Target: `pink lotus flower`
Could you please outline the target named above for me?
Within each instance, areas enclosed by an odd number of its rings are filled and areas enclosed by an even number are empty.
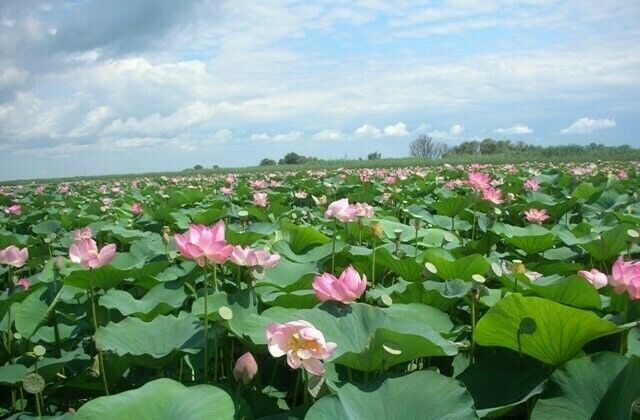
[[[204,267],[207,261],[212,261],[218,264],[223,264],[231,254],[233,250],[233,246],[226,243],[225,238],[225,226],[223,221],[220,221],[210,228],[202,225],[191,225],[187,232],[183,234],[176,234],[175,239],[178,250],[184,257],[195,260],[199,266]]]
[[[91,228],[87,226],[87,227],[82,228],[73,232],[73,239],[78,242],[83,240],[86,239],[91,239],[92,237],[92,233]]]
[[[250,181],[250,187],[255,190],[256,189],[262,189],[266,188],[267,184],[266,180],[253,180],[255,181]]]
[[[19,268],[25,265],[28,258],[28,249],[26,248],[20,249],[12,245],[0,251],[0,264],[8,265],[14,267]]]
[[[30,286],[30,283],[28,279],[24,278],[20,278],[16,283],[16,285],[21,287],[25,290],[28,290]]]
[[[69,249],[69,255],[72,262],[80,264],[87,268],[99,268],[109,263],[115,255],[116,251],[116,244],[110,244],[106,245],[101,249],[99,251],[96,243],[93,239],[84,239],[71,245]]]
[[[268,196],[266,192],[255,192],[253,195],[253,203],[257,206],[262,207],[266,207],[268,204]]]
[[[524,182],[523,186],[525,190],[536,191],[538,191],[540,187],[539,182],[534,179],[528,179]]]
[[[106,197],[102,199],[102,202],[104,206],[110,206],[112,203],[112,199],[108,197]]]
[[[461,186],[464,185],[464,181],[460,179],[452,179],[454,180],[450,180],[445,183],[445,187],[449,189],[453,189]]]
[[[58,187],[58,192],[62,194],[65,194],[69,192],[70,188],[68,185],[64,184],[63,184]]]
[[[534,208],[524,212],[526,221],[530,222],[531,223],[536,223],[540,224],[549,218],[549,216],[546,209],[539,210]]]
[[[323,334],[310,323],[302,320],[298,320],[282,324],[275,323],[271,324],[267,327],[266,335],[268,342],[268,349],[271,355],[275,357],[287,356],[287,363],[291,368],[296,369],[302,367],[313,375],[320,376],[324,374],[324,367],[321,361],[329,358],[338,345],[332,342],[326,342]]]
[[[4,209],[6,214],[11,214],[15,215],[20,216],[22,211],[21,205],[17,204],[15,204],[11,206]]]
[[[609,283],[619,295],[625,291],[628,292],[631,299],[640,299],[640,261],[625,261],[621,255],[612,266],[612,273],[609,279]]]
[[[366,203],[357,203],[355,204],[356,212],[356,216],[369,218],[373,216],[374,214],[374,208]]]
[[[231,187],[221,187],[220,190],[221,194],[228,196],[232,196],[234,193],[234,189]]]
[[[484,199],[491,202],[495,204],[499,204],[503,203],[502,195],[501,191],[492,187],[491,187],[482,191],[482,195],[483,199]]]
[[[591,269],[590,271],[582,270],[577,273],[580,276],[584,278],[593,285],[596,289],[600,289],[606,286],[608,281],[606,274],[603,273],[596,269]]]
[[[629,176],[627,171],[623,170],[619,170],[617,174],[618,178],[623,179],[627,179]]]
[[[240,246],[235,246],[230,256],[230,260],[236,265],[252,267],[259,266],[265,268],[269,268],[275,266],[280,260],[280,254],[271,254],[267,251],[263,250],[253,249],[250,247],[243,248]]]
[[[44,193],[45,191],[45,187],[43,186],[38,186],[34,191],[34,192],[36,195],[40,195]]]
[[[484,173],[480,172],[472,172],[474,171],[468,173],[468,182],[472,189],[477,191],[481,191],[491,187],[491,180],[490,176]]]
[[[324,302],[329,300],[338,301],[347,304],[354,302],[358,298],[365,292],[367,284],[367,280],[365,275],[360,276],[358,272],[350,265],[342,273],[338,279],[330,273],[326,273],[315,277],[312,286],[318,299]]]
[[[340,221],[344,222],[348,222],[353,220],[356,216],[358,211],[356,207],[352,205],[350,205],[347,198],[346,198],[332,202],[325,213],[325,218],[334,218]]]
[[[233,372],[234,378],[237,382],[242,382],[245,386],[249,384],[258,371],[258,367],[257,363],[255,359],[250,352],[247,352],[238,358],[234,366]]]
[[[136,202],[132,204],[130,209],[133,214],[138,215],[143,213],[143,208],[141,203],[137,202]]]

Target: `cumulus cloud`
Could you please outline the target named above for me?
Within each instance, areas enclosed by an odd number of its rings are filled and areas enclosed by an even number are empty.
[[[597,130],[612,128],[616,126],[615,120],[606,118],[604,119],[595,119],[584,117],[577,120],[570,126],[561,130],[561,133],[566,134],[579,134],[590,133]]]
[[[398,123],[386,126],[382,129],[370,124],[365,124],[355,129],[353,133],[356,138],[378,138],[383,136],[386,137],[403,137],[409,135],[409,132],[405,124],[399,121]]]
[[[513,126],[506,128],[498,128],[494,130],[495,133],[511,135],[516,134],[529,134],[533,133],[533,130],[527,126],[522,124],[517,124]]]
[[[340,130],[330,129],[326,129],[321,131],[317,132],[312,136],[312,140],[321,141],[336,141],[343,140],[345,137],[344,133]]]
[[[449,134],[454,137],[459,135],[463,133],[465,131],[465,127],[459,124],[454,124],[449,130]]]
[[[363,124],[363,125],[355,129],[354,133],[357,137],[376,138],[381,136],[382,134],[381,130],[375,126],[368,124]]]
[[[249,139],[256,141],[263,141],[279,143],[286,142],[292,142],[303,139],[303,132],[294,130],[288,132],[271,135],[264,133],[256,133],[251,135]]]

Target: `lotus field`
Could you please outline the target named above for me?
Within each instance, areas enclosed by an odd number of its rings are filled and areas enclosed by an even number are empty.
[[[0,186],[0,332],[0,415],[8,418],[147,419],[474,419],[478,418],[555,419],[626,419],[640,416],[640,267],[638,242],[640,227],[640,162],[601,162],[594,164],[477,165],[127,178]]]

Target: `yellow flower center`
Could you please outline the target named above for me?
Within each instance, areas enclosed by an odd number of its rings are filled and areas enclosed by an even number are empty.
[[[294,333],[291,337],[289,341],[289,346],[295,353],[299,350],[311,350],[316,351],[320,349],[320,344],[315,340],[310,341],[308,340],[302,339],[298,333]]]

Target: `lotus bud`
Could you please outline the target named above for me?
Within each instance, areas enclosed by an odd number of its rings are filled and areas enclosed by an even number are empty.
[[[163,226],[162,233],[163,241],[166,245],[169,241],[171,230],[169,226]]]
[[[374,235],[378,237],[381,237],[383,233],[383,229],[381,224],[378,222],[372,222],[370,226],[373,234]]]
[[[64,267],[65,263],[65,261],[63,257],[59,256],[57,256],[54,261],[54,267],[56,270],[60,270]]]
[[[255,359],[250,352],[246,352],[236,361],[233,372],[234,377],[237,382],[242,382],[245,386],[249,384],[258,371],[258,366]]]

